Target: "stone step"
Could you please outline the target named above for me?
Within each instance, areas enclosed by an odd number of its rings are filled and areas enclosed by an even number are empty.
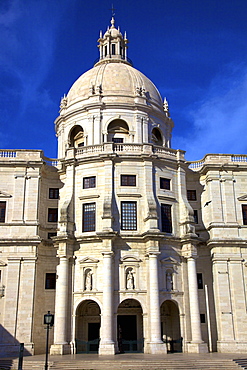
[[[245,369],[247,369],[247,358],[243,359],[234,359],[233,361],[238,364],[240,368]]]
[[[120,359],[111,361],[103,360],[93,361],[85,360],[49,361],[49,370],[151,370],[215,370],[242,370],[236,359],[235,363],[232,359],[191,359],[182,358],[178,359],[150,360],[130,361]],[[24,357],[23,370],[44,370],[44,361],[38,360],[40,361],[27,360],[27,362]],[[18,360],[11,361],[11,360],[0,360],[0,370],[4,369],[9,370],[18,370]]]

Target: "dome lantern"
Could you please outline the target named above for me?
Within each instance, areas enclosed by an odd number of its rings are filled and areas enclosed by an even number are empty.
[[[109,61],[114,60],[114,62],[119,61],[125,62],[131,64],[128,60],[127,55],[127,48],[128,40],[125,33],[124,38],[119,27],[118,30],[115,26],[115,20],[112,16],[111,23],[111,27],[108,27],[104,35],[102,37],[102,32],[100,33],[100,37],[98,40],[99,43],[98,46],[100,53],[99,61],[97,64],[103,61]]]

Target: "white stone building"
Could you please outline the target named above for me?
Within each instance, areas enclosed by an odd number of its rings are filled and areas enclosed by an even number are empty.
[[[111,26],[99,39],[100,58],[93,68],[82,75],[73,85],[61,102],[60,114],[55,123],[58,140],[58,162],[47,159],[40,150],[0,150],[0,353],[7,355],[18,353],[20,342],[24,342],[26,353],[36,354],[45,352],[45,333],[42,316],[49,310],[55,314],[55,324],[50,336],[51,354],[97,352],[102,355],[126,352],[164,353],[178,351],[199,353],[208,351],[231,352],[247,351],[247,310],[246,305],[247,257],[246,247],[247,227],[247,155],[208,154],[199,162],[186,162],[183,151],[171,149],[171,137],[173,122],[169,115],[167,100],[163,101],[156,87],[145,75],[133,68],[127,56],[127,40],[115,26],[112,18]]]

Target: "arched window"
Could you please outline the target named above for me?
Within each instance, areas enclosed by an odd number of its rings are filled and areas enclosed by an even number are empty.
[[[154,145],[163,146],[163,140],[160,130],[158,128],[154,128],[152,131],[152,133],[151,140]]]
[[[76,147],[74,148],[80,147],[85,145],[84,142],[85,137],[84,136],[84,132],[81,126],[77,125],[72,129],[72,130],[70,134],[69,143],[70,143],[70,147]]]
[[[119,119],[115,119],[108,125],[107,134],[107,141],[110,142],[121,143],[126,142],[128,141],[129,133],[129,128],[127,124],[124,120]]]

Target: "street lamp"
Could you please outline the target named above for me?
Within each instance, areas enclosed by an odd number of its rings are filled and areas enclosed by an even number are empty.
[[[49,310],[48,313],[44,315],[44,324],[47,325],[46,330],[47,330],[46,341],[46,352],[45,365],[44,370],[48,370],[48,349],[49,335],[49,331],[52,326],[53,326],[54,322],[54,315],[49,313],[51,312]]]

